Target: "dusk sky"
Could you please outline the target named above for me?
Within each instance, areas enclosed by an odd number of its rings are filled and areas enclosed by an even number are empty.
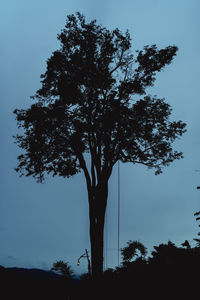
[[[87,262],[82,259],[80,267],[76,266],[77,260],[86,248],[90,250],[87,192],[83,174],[79,174],[69,179],[47,177],[44,184],[40,184],[30,177],[19,178],[18,174],[14,171],[20,151],[14,143],[13,135],[19,133],[13,112],[15,108],[27,108],[34,102],[30,98],[40,87],[40,75],[46,70],[46,61],[59,46],[56,35],[65,27],[66,16],[78,11],[84,14],[88,21],[95,19],[101,24],[111,30],[117,27],[124,32],[128,29],[131,35],[133,49],[141,49],[146,45],[156,44],[160,49],[170,45],[177,45],[179,50],[172,63],[158,74],[154,87],[148,89],[147,93],[164,99],[173,107],[172,120],[187,122],[187,132],[174,145],[174,149],[184,152],[184,158],[173,163],[164,169],[162,175],[154,176],[154,170],[148,170],[143,166],[120,164],[121,175],[120,180],[121,201],[120,230],[120,247],[125,247],[127,240],[140,240],[151,253],[155,244],[166,243],[170,240],[179,246],[187,239],[195,247],[193,238],[197,238],[198,224],[195,220],[194,213],[200,210],[200,191],[196,188],[200,183],[200,116],[200,61],[199,57],[200,49],[200,0],[194,0],[37,0],[7,0],[0,3],[0,58],[1,62],[0,75],[1,108],[0,113],[0,135],[1,139],[0,156],[1,160],[0,177],[1,192],[0,197],[0,265],[7,267],[20,267],[50,269],[54,261],[61,260],[68,261],[76,273],[87,272]],[[113,267],[117,266],[117,169],[115,168],[109,182],[109,193],[105,232],[107,253],[106,267]]]

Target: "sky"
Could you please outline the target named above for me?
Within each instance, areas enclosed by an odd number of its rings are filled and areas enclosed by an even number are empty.
[[[1,141],[0,154],[1,161],[0,176],[0,265],[7,267],[20,267],[50,269],[56,260],[68,261],[76,273],[83,273],[87,271],[87,261],[82,260],[80,267],[76,266],[77,260],[86,248],[90,250],[87,192],[83,173],[68,179],[48,177],[44,184],[39,184],[31,177],[20,177],[14,170],[17,164],[17,155],[21,152],[14,143],[13,135],[18,133],[13,109],[28,108],[33,102],[30,98],[40,87],[40,75],[46,70],[46,61],[59,46],[57,36],[64,27],[67,15],[77,12],[83,13],[88,21],[96,19],[98,23],[111,30],[117,27],[124,32],[128,29],[131,35],[133,49],[141,49],[146,45],[156,44],[160,49],[170,45],[177,45],[179,50],[173,62],[158,74],[154,87],[148,89],[148,93],[165,99],[173,107],[172,120],[181,120],[187,123],[187,133],[174,144],[174,149],[184,152],[184,159],[176,161],[164,169],[163,174],[155,176],[153,170],[148,170],[143,166],[120,164],[120,248],[125,246],[129,240],[138,240],[146,246],[150,253],[154,246],[171,241],[179,246],[187,239],[194,247],[199,227],[194,216],[195,212],[200,210],[200,191],[196,188],[200,183],[200,148],[199,127],[200,103],[199,94],[200,62],[199,58],[200,48],[200,21],[199,17],[200,7],[199,0],[79,0],[8,0],[0,2],[0,92],[1,98],[0,121],[0,137]],[[118,173],[115,167],[109,183],[109,192],[105,231],[105,267],[115,267],[117,263],[117,209]]]

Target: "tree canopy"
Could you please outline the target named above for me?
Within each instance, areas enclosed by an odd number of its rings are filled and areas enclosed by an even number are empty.
[[[118,29],[110,31],[94,22],[87,23],[84,15],[78,14],[68,16],[65,27],[58,36],[60,43],[60,49],[54,52],[47,62],[47,70],[41,77],[42,86],[32,98],[36,102],[28,109],[16,109],[15,112],[19,127],[25,128],[24,135],[19,135],[15,137],[18,144],[26,152],[18,156],[19,164],[16,170],[22,175],[33,176],[42,181],[46,173],[69,177],[83,169],[88,185],[94,186],[102,177],[109,178],[114,164],[119,160],[123,162],[140,163],[150,168],[155,168],[158,175],[163,167],[182,157],[182,153],[172,149],[171,143],[185,131],[185,125],[182,121],[170,122],[171,107],[162,99],[145,94],[145,89],[154,84],[156,74],[172,61],[177,51],[177,46],[169,46],[163,49],[159,50],[156,45],[145,46],[143,50],[133,52],[131,48],[131,39],[128,31],[124,34]],[[90,153],[91,159],[91,173],[87,168],[83,153]],[[144,97],[139,100],[134,99],[139,96]]]
[[[62,275],[66,277],[67,278],[72,278],[74,275],[74,273],[72,269],[71,268],[71,267],[68,262],[65,262],[61,260],[58,261],[54,263],[53,262],[53,267],[51,269],[52,271],[56,271],[59,275]]]
[[[137,250],[141,254],[140,258],[144,258],[145,257],[147,253],[147,249],[146,248],[141,242],[137,241],[134,241],[130,240],[126,243],[129,244],[125,247],[121,249],[121,253],[123,260],[123,265],[125,266],[129,264],[134,257],[138,257]]]

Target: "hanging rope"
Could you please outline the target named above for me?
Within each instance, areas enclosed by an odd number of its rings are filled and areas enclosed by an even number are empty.
[[[118,242],[117,240],[118,244],[118,249],[117,247],[118,253],[118,268],[119,266],[119,256],[120,252],[119,254],[120,250],[119,248],[120,240],[120,161],[118,161]]]
[[[108,227],[107,222],[108,224],[107,219],[107,214],[106,212],[105,219],[104,234],[104,272],[107,268],[107,259],[108,243]]]

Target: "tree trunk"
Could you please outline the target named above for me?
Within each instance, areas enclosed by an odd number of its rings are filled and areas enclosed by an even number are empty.
[[[103,182],[105,183],[98,184],[94,189],[89,192],[89,207],[90,229],[90,233],[91,253],[91,257],[92,277],[96,279],[100,278],[103,272],[103,255],[104,235],[104,231],[105,215],[107,202],[108,192],[108,182]]]

